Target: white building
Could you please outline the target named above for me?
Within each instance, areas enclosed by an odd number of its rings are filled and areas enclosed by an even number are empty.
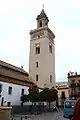
[[[21,105],[21,101],[20,99],[23,94],[28,94],[28,88],[33,86],[31,85],[35,85],[34,84],[30,79],[29,81],[29,75],[25,70],[24,72],[23,68],[20,68],[7,63],[2,61],[0,61],[0,105],[13,105],[13,106],[17,105]]]
[[[54,87],[56,86],[55,83],[55,47],[54,40],[55,36],[53,32],[49,29],[48,24],[49,20],[47,16],[44,11],[44,10],[43,8],[40,14],[41,15],[38,15],[36,19],[37,19],[37,28],[33,30],[30,31],[30,37],[31,35],[30,42],[30,52],[29,69],[29,73],[31,77],[34,81],[34,83],[35,83],[41,88],[48,87],[50,88],[54,86]]]
[[[14,105],[12,106],[17,105],[21,105],[21,100],[20,99],[23,94],[28,94],[28,88],[30,87],[28,87],[23,86],[19,85],[14,84],[16,85],[12,84],[11,84],[4,82],[0,82],[0,90],[2,91],[0,95],[0,105]]]

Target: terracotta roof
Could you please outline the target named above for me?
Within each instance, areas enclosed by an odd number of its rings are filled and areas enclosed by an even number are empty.
[[[61,85],[63,86],[57,86],[58,91],[59,90],[62,89],[66,89],[70,88],[66,85]]]
[[[0,66],[2,66],[6,67],[10,69],[12,69],[16,71],[23,72],[21,73],[26,73],[28,76],[28,74],[24,69],[13,65],[6,62],[0,60]]]
[[[23,69],[10,64],[2,61],[0,59],[0,76],[3,76],[15,79],[16,80],[27,82],[27,81],[32,82],[34,82],[30,79],[32,78],[29,78],[29,74]]]
[[[36,19],[39,20],[37,19],[45,18],[49,21],[47,16],[45,12],[44,13],[44,9],[43,8],[40,14],[41,15],[38,15]]]

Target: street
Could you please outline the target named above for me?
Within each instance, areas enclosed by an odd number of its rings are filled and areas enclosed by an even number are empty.
[[[48,113],[44,113],[40,115],[36,115],[28,116],[27,120],[70,120],[66,118],[63,118],[63,111],[60,110],[59,112],[54,112]],[[16,120],[21,120],[20,117],[21,116],[16,116]]]

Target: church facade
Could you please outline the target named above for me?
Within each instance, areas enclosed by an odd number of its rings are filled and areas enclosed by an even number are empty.
[[[50,87],[56,86],[55,83],[55,45],[54,40],[55,36],[53,32],[49,29],[48,24],[49,20],[45,12],[44,13],[44,9],[42,9],[41,13],[37,16],[36,21],[37,19],[37,28],[33,30],[30,31],[30,50],[29,67],[29,73],[31,77],[34,81],[34,83],[38,85],[38,87],[42,88],[47,87],[52,88]]]
[[[28,94],[28,90],[30,86],[31,88],[34,84],[31,80],[31,78],[29,78],[29,74],[22,68],[17,67],[8,63],[4,62],[0,60],[0,106],[6,105],[11,106],[9,105],[13,106],[17,105],[21,105],[21,99],[20,99],[23,94]]]

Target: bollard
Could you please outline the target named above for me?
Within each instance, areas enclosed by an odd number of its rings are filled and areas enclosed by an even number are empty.
[[[27,116],[25,116],[25,119],[27,119]]]
[[[23,120],[23,118],[22,116],[20,120]]]

